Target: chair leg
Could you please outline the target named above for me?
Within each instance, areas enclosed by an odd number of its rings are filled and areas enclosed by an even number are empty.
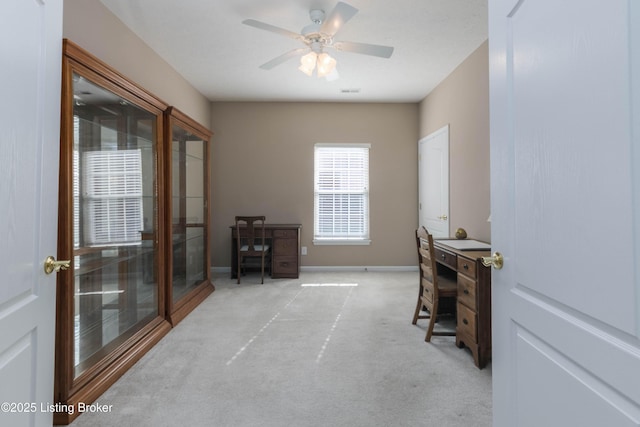
[[[238,256],[237,271],[236,270],[237,277],[237,284],[240,284],[241,270],[241,258],[242,257]]]
[[[264,284],[264,249],[263,247],[263,252],[261,262],[261,284]]]
[[[430,318],[429,323],[427,330],[427,332],[425,338],[425,342],[430,342],[434,327],[435,321],[435,316],[434,316]]]
[[[432,307],[429,320],[429,325],[428,325],[426,334],[425,338],[425,342],[430,342],[432,336],[435,323],[437,318],[437,314],[438,306],[437,301],[435,301]]]
[[[414,312],[414,316],[412,320],[412,325],[416,325],[418,320],[421,319],[428,319],[431,317],[431,313],[427,314],[419,315],[422,310],[424,306],[421,295],[422,295],[423,291],[422,285],[421,287],[420,285],[418,298],[416,303],[416,307]]]
[[[420,312],[422,307],[422,302],[421,295],[422,294],[418,295],[418,299],[417,301],[415,310],[412,322],[413,325],[416,325],[419,315]]]

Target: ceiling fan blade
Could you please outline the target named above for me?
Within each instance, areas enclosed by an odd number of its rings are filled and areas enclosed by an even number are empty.
[[[342,41],[340,42],[334,42],[332,46],[336,49],[340,51],[355,53],[380,57],[385,58],[390,58],[395,48],[389,46],[375,45],[371,44],[352,42]]]
[[[342,25],[349,21],[359,10],[344,2],[338,2],[335,7],[325,19],[319,31],[328,35],[333,36],[341,29]]]
[[[271,60],[266,63],[261,65],[259,68],[266,70],[270,70],[276,66],[281,64],[294,57],[300,55],[308,50],[308,48],[299,48],[290,51]]]
[[[282,35],[291,38],[302,41],[304,40],[303,36],[300,34],[265,23],[252,19],[247,19],[242,22],[243,24]]]

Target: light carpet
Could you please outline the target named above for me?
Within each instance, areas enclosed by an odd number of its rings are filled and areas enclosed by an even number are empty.
[[[424,341],[427,320],[419,320],[417,327],[411,324],[418,291],[418,272],[303,272],[298,280],[265,279],[265,285],[259,285],[259,275],[248,274],[239,285],[225,276],[214,277],[216,291],[196,309],[98,399],[99,404],[113,405],[110,413],[84,413],[70,426],[154,426],[274,427],[287,426],[380,426],[489,427],[492,421],[491,364],[482,371],[476,368],[469,350],[455,347],[455,337],[433,337],[431,344]]]

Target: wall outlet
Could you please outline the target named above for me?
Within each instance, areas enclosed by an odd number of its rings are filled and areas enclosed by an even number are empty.
[[[306,246],[302,246],[301,249],[301,255],[307,255],[307,248]]]

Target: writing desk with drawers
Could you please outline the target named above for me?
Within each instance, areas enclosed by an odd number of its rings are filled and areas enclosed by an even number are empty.
[[[448,245],[458,243],[453,240],[444,240],[434,239],[434,246],[436,259],[439,264],[438,274],[446,275],[457,280],[458,288],[456,310],[457,314],[456,331],[456,346],[461,347],[466,346],[471,350],[475,364],[480,369],[484,368],[491,357],[491,269],[482,264],[481,258],[492,255],[490,250],[461,250]]]
[[[271,248],[271,278],[298,278],[300,267],[300,236],[301,224],[265,224],[265,239]],[[237,278],[237,257],[236,228],[233,224],[231,227],[231,278]],[[243,232],[243,227],[240,227],[241,237]]]

